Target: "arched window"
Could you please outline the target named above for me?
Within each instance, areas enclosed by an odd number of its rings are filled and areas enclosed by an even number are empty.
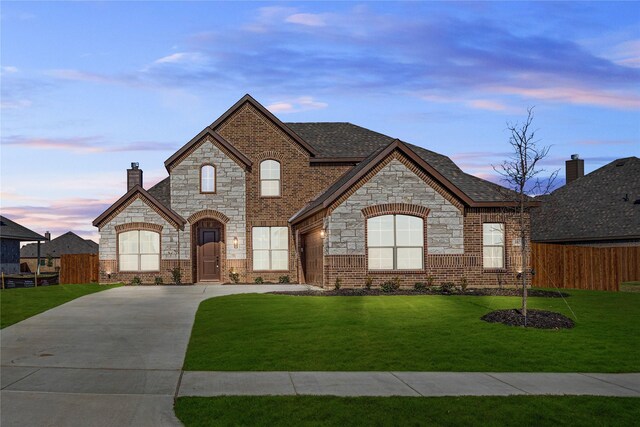
[[[200,180],[201,186],[201,193],[215,193],[216,189],[216,178],[215,173],[216,171],[214,166],[209,164],[201,166],[201,170]]]
[[[422,218],[408,215],[383,215],[367,219],[367,231],[368,265],[369,270],[419,270],[423,269],[424,251],[424,222]]]
[[[274,160],[263,160],[260,165],[260,172],[261,194],[262,197],[279,197],[281,194],[281,166],[279,162]]]
[[[119,271],[124,272],[130,271],[133,272],[156,271],[160,271],[160,233],[146,230],[133,230],[124,232],[118,234],[118,261]]]

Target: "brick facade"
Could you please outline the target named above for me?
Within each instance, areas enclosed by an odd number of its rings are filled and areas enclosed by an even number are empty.
[[[292,282],[307,282],[331,288],[339,278],[343,287],[362,287],[369,276],[376,286],[397,276],[406,288],[433,276],[435,283],[450,282],[458,283],[464,276],[472,286],[491,286],[515,284],[515,275],[521,264],[514,241],[518,234],[515,216],[502,208],[471,208],[439,181],[400,152],[394,151],[324,209],[292,227],[288,220],[350,170],[354,163],[312,162],[311,150],[250,102],[246,102],[214,123],[210,133],[203,132],[191,146],[178,152],[167,166],[170,172],[170,210],[184,219],[184,225],[138,194],[121,205],[100,222],[100,279],[104,282],[130,282],[135,275],[145,283],[153,283],[156,277],[161,277],[164,283],[172,283],[171,269],[181,267],[183,284],[197,281],[197,261],[196,232],[199,224],[219,224],[221,231],[221,281],[228,282],[230,269],[239,273],[241,282],[252,282],[259,276],[266,282],[276,282],[282,276],[288,276]],[[419,216],[424,219],[424,269],[418,271],[374,272],[367,270],[366,217],[393,213]],[[156,230],[161,236],[160,271],[145,273],[118,272],[117,234],[132,229]],[[289,267],[284,271],[269,272],[253,270],[252,228],[273,226],[288,227]],[[499,271],[487,271],[482,268],[482,222],[503,222],[506,230],[506,267]],[[281,194],[277,197],[262,197],[260,193],[260,162],[273,159],[281,164]],[[215,169],[215,192],[201,193],[200,170],[203,165],[213,165]]]

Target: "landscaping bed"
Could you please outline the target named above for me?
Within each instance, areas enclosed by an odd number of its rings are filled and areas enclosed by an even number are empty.
[[[282,295],[311,296],[370,296],[403,295],[403,296],[414,295],[477,296],[522,296],[522,290],[513,288],[476,288],[464,290],[458,288],[450,289],[439,287],[428,287],[424,289],[400,289],[392,291],[385,291],[381,289],[368,289],[364,288],[352,289],[339,289],[320,291],[311,290],[301,291],[277,291],[269,292],[269,294]],[[534,297],[557,298],[570,297],[570,294],[562,292],[538,289],[530,289],[527,296]]]
[[[511,326],[523,326],[544,329],[572,329],[576,324],[569,318],[559,313],[543,310],[535,310],[531,309],[527,311],[526,324],[525,317],[519,309],[507,309],[505,310],[497,310],[489,313],[481,317],[481,320],[491,323],[500,323]]]

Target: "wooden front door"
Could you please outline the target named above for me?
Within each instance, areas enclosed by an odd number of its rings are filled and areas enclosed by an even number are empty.
[[[221,233],[219,228],[206,228],[198,230],[198,280],[211,281],[220,280],[221,260]]]

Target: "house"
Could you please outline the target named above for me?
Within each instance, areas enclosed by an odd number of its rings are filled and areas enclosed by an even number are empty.
[[[15,274],[20,272],[20,243],[24,241],[36,241],[36,257],[41,241],[47,241],[45,237],[15,222],[4,216],[0,216],[0,271],[6,274]]]
[[[513,281],[523,262],[519,257],[518,225],[502,187],[463,172],[448,157],[349,123],[284,123],[247,94],[164,162],[170,176],[147,190],[143,187],[143,172],[135,162],[127,172],[127,192],[93,222],[100,232],[100,269],[102,282],[129,281],[136,276],[149,284],[158,276],[171,283],[171,270],[180,268],[183,282],[228,281],[230,271],[239,274],[241,281],[276,281],[287,276],[290,280],[332,288],[339,278],[343,287],[362,287],[369,277],[375,285],[397,277],[405,287],[432,276],[436,283],[457,282],[465,277],[470,284],[490,286]]]
[[[88,239],[84,239],[74,233],[69,231],[41,245],[40,252],[40,272],[56,272],[60,270],[61,264],[61,256],[67,254],[98,254],[98,244]],[[38,261],[37,245],[33,243],[23,246],[20,250],[20,258],[21,264],[26,265],[30,271],[35,271]],[[50,233],[46,231],[45,237],[50,240]]]
[[[574,155],[566,162],[567,174],[567,184],[544,198],[540,207],[532,210],[532,241],[542,243],[567,244],[585,246],[640,246],[640,159],[636,157],[620,158],[584,176],[584,160]]]

